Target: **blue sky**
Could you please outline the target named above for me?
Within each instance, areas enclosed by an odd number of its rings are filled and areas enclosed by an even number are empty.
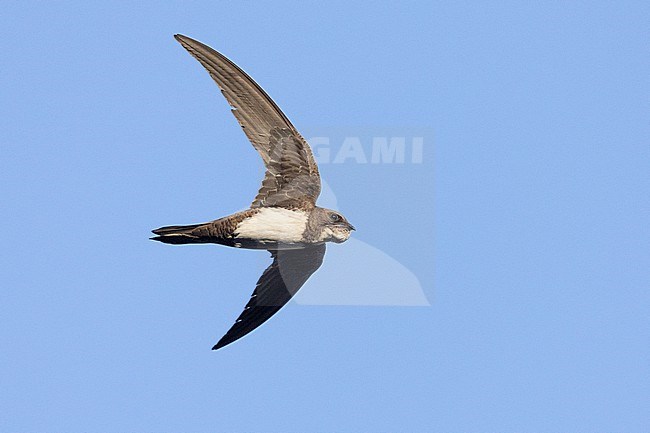
[[[647,432],[650,380],[650,152],[647,2],[427,2],[379,5],[374,2],[70,2],[8,2],[0,15],[0,213],[1,223],[0,430],[10,432],[420,431],[466,432]],[[176,247],[148,242],[149,230],[163,225],[203,222],[245,208],[256,194],[263,167],[209,76],[171,37],[177,32],[199,39],[232,58],[264,87],[306,137],[326,137],[331,155],[339,153],[348,137],[349,157],[320,164],[328,188],[324,204],[334,203],[357,226],[353,241],[330,248],[323,269],[302,289],[303,302],[293,302],[256,332],[217,353],[209,350],[239,314],[269,258],[266,253],[204,245]],[[375,138],[404,137],[406,161],[370,162]],[[397,306],[407,293],[418,293],[430,306]],[[421,162],[408,158],[414,138],[423,140]]]

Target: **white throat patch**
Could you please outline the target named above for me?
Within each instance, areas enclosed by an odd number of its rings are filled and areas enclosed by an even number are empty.
[[[332,227],[325,227],[322,231],[318,240],[322,242],[333,241],[339,243],[346,241],[350,237],[351,233],[349,230]]]
[[[308,218],[304,211],[279,208],[261,208],[259,212],[239,223],[234,233],[236,238],[243,238],[261,240],[267,240],[286,243],[293,243],[301,241],[305,230]]]

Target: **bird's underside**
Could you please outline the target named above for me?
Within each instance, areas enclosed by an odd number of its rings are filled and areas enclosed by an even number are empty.
[[[227,58],[204,44],[182,35],[174,36],[188,52],[200,62],[209,73],[230,105],[233,113],[248,138],[263,160],[266,170],[262,185],[250,208],[241,212],[207,223],[183,226],[167,226],[152,231],[156,236],[151,239],[171,244],[212,243],[239,248],[265,249],[270,251],[273,261],[259,279],[249,301],[235,323],[212,349],[218,349],[237,340],[258,327],[285,305],[322,263],[327,241],[343,242],[354,228],[342,216],[325,228],[322,222],[328,210],[316,207],[316,200],[320,192],[320,175],[309,145],[272,100],[249,76]]]
[[[305,212],[280,208],[264,208],[250,209],[206,223],[190,225],[162,227],[153,231],[156,236],[150,239],[170,244],[212,243],[238,248],[251,249],[280,250],[287,249],[299,249],[316,243],[304,241],[304,235],[307,228]],[[263,229],[259,227],[262,223]]]
[[[241,236],[239,230],[261,213],[267,210],[262,208],[248,210],[212,222],[186,226],[167,226],[152,231],[156,236],[151,239],[170,244],[212,243],[240,248],[269,250],[274,261],[264,272],[258,281],[251,297],[244,310],[230,329],[212,349],[218,349],[242,337],[258,327],[283,307],[317,269],[321,266],[326,248],[324,242],[302,242],[298,240],[284,239],[255,238],[249,235]],[[288,210],[278,210],[282,212],[295,212]]]

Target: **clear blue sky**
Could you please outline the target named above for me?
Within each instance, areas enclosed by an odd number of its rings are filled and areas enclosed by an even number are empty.
[[[0,432],[434,432],[650,432],[650,160],[648,2],[422,2],[409,5],[369,2],[4,2],[0,16],[0,217],[0,292]],[[268,259],[267,253],[206,245],[175,247],[148,241],[149,230],[162,225],[204,222],[246,207],[255,194],[262,174],[261,164],[207,73],[171,38],[174,33],[186,34],[219,49],[250,73],[272,96],[306,137],[329,137],[332,157],[342,148],[342,137],[357,137],[368,163],[352,157],[320,165],[337,205],[358,229],[352,242],[329,248],[325,272],[304,287],[307,301],[312,290],[362,290],[368,302],[294,302],[254,333],[219,352],[209,350],[240,312]],[[372,137],[393,136],[423,137],[422,161],[371,164]],[[398,293],[418,287],[431,306],[372,305],[373,291]]]

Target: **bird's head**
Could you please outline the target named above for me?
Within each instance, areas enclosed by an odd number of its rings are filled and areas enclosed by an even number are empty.
[[[324,208],[316,207],[313,211],[310,218],[314,228],[317,228],[320,232],[317,236],[318,241],[327,242],[331,241],[337,243],[341,243],[345,241],[350,237],[351,233],[355,229],[342,214],[334,210]]]

